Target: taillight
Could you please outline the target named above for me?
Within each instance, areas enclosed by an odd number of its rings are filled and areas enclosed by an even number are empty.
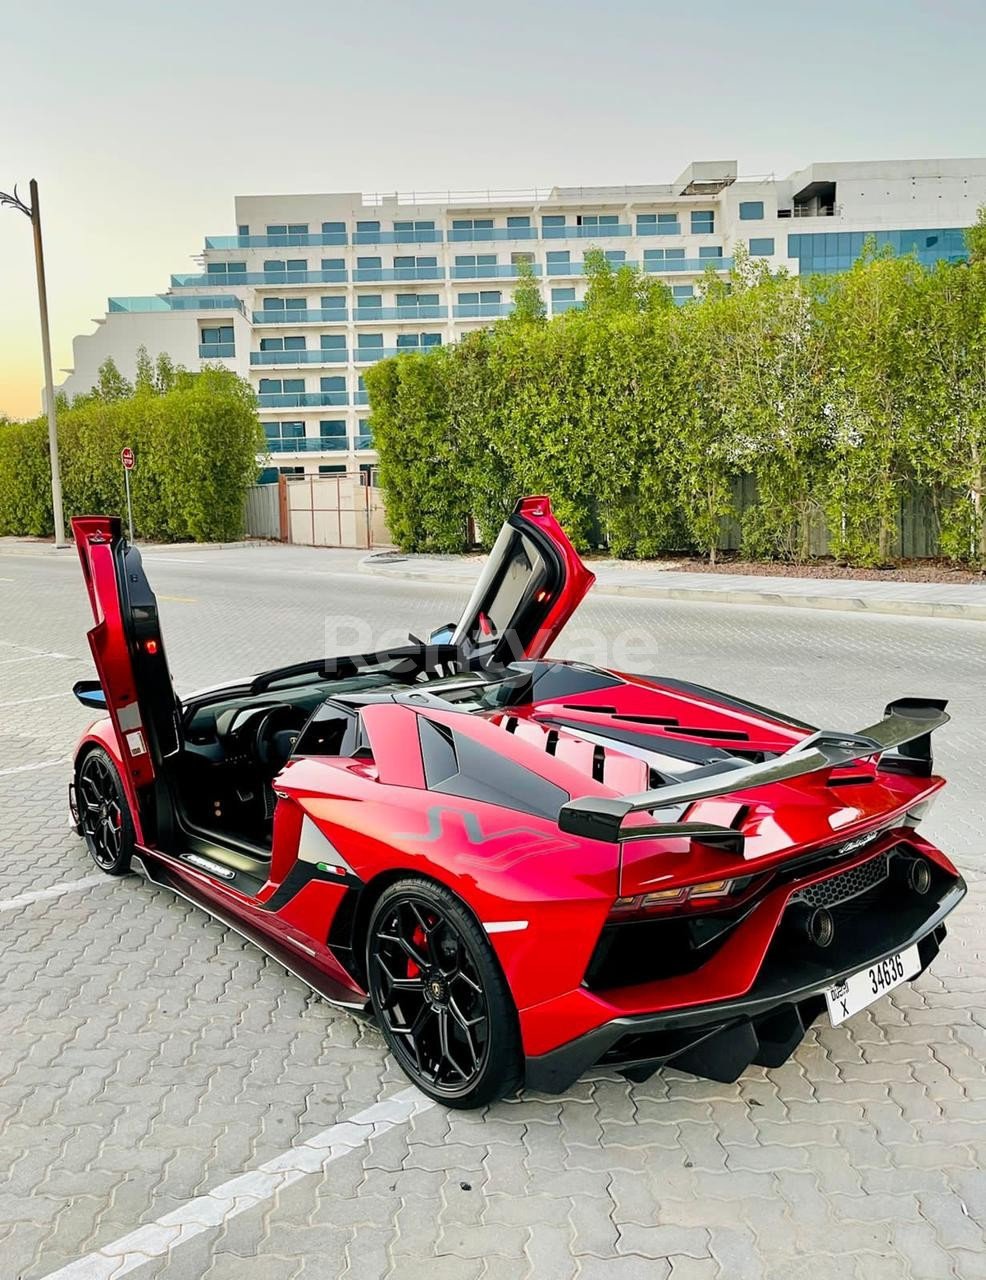
[[[727,898],[734,889],[734,881],[730,879],[721,879],[670,889],[660,890],[638,895],[618,897],[611,908],[611,914],[622,914],[635,911],[648,910],[681,904],[687,901]]]

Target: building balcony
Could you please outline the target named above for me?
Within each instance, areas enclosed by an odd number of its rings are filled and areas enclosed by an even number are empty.
[[[353,400],[354,405],[361,406],[369,405],[369,393],[365,390],[358,390],[354,393]]]
[[[353,443],[354,449],[358,451],[363,450],[372,450],[374,447],[372,435],[366,434],[354,436]]]
[[[172,274],[170,287],[175,288],[260,286],[269,285],[285,286],[330,283],[345,283],[349,275],[344,268],[328,270],[264,271],[258,272],[191,274]]]
[[[450,270],[452,280],[517,278],[520,268],[518,264],[505,264],[454,265]],[[530,267],[535,276],[539,276],[543,273],[540,264],[531,263]]]
[[[426,352],[441,344],[433,344],[427,347],[415,346],[389,347],[357,348],[353,351],[353,362],[357,364],[371,363],[394,356],[413,353]]]
[[[630,224],[594,225],[585,226],[574,224],[562,226],[542,226],[541,235],[543,239],[573,238],[598,240],[607,238],[628,236],[633,233]]]
[[[267,439],[267,450],[272,454],[288,454],[335,452],[348,451],[348,439],[343,436],[321,437],[307,437]]]
[[[418,230],[398,231],[394,230],[366,231],[354,231],[351,243],[355,245],[378,244],[430,244],[442,242],[442,231],[437,229],[422,229]]]
[[[185,311],[237,311],[245,315],[245,309],[241,300],[234,296],[200,296],[186,297],[174,295],[156,295],[152,296],[112,297],[107,298],[107,311],[111,313],[119,312],[132,313],[165,312],[178,310]]]
[[[255,324],[269,324],[289,326],[304,323],[330,324],[334,322],[345,323],[348,318],[347,308],[327,309],[302,309],[288,309],[253,311],[251,321]]]
[[[727,271],[731,269],[733,264],[733,259],[729,257],[710,257],[702,258],[668,259],[656,262],[643,261],[643,270],[650,274],[666,274],[682,272],[701,273],[711,266],[717,271]]]
[[[547,264],[547,275],[552,276],[583,276],[585,264],[582,260],[577,262],[560,262]],[[624,266],[628,266],[632,268],[638,268],[640,264],[636,261],[629,260],[625,261],[614,262],[610,264],[615,271]]]
[[[198,349],[199,358],[207,360],[231,358],[235,356],[235,343],[200,343]]]
[[[572,310],[583,310],[585,306],[585,301],[570,299],[561,301],[553,301],[551,305],[551,311],[552,315],[559,315]]]
[[[250,365],[289,365],[343,363],[348,361],[348,351],[342,348],[336,349],[313,348],[313,349],[276,350],[270,351],[251,351],[250,356]]]
[[[262,409],[287,409],[327,407],[343,403],[338,397],[345,396],[346,392],[299,392],[257,393],[258,406]]]
[[[482,241],[512,241],[537,239],[538,233],[536,226],[529,227],[501,228],[450,229],[447,233],[447,240],[451,243]]]
[[[438,305],[426,305],[414,307],[356,307],[353,312],[354,322],[369,321],[384,321],[443,319],[447,318],[447,307]]]
[[[356,267],[353,272],[353,282],[391,282],[429,280],[443,280],[445,273],[444,265],[438,264],[434,266],[381,267]]]
[[[205,241],[205,250],[231,250],[276,247],[313,247],[333,245],[345,245],[349,242],[346,232],[289,233],[268,235],[226,236],[206,236]]]
[[[485,303],[461,304],[454,306],[453,311],[454,317],[464,319],[470,318],[501,317],[509,315],[514,309],[514,303]]]

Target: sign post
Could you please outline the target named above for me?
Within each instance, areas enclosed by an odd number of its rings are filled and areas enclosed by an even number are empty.
[[[135,465],[135,457],[133,449],[128,446],[121,451],[121,459],[124,471],[125,487],[128,515],[129,541],[133,545],[134,536],[130,480],[130,473]]]

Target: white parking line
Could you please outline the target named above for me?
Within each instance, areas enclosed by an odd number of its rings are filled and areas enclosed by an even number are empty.
[[[8,899],[0,899],[0,912],[15,910],[36,902],[56,898],[64,894],[81,890],[110,882],[109,877],[102,873],[76,880],[62,882],[46,888],[25,892]]]
[[[31,771],[41,770],[65,764],[70,762],[71,756],[65,756],[57,759],[14,767],[0,770],[0,777],[3,777]]]
[[[21,699],[0,703],[0,710],[12,707],[50,700],[68,697],[72,695],[70,690],[64,690],[59,692],[29,698]]]
[[[196,1236],[268,1200],[291,1184],[364,1146],[371,1138],[376,1138],[436,1105],[411,1087],[360,1112],[347,1121],[337,1123],[248,1172],[238,1176],[90,1254],[51,1273],[44,1280],[115,1280],[156,1258],[163,1257]]]

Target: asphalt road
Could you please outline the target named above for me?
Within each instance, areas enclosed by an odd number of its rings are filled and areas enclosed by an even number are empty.
[[[832,728],[861,728],[901,694],[948,696],[954,721],[935,736],[938,761],[951,784],[925,826],[966,871],[972,890],[932,971],[838,1029],[817,1024],[791,1063],[772,1073],[753,1067],[732,1087],[665,1071],[641,1086],[595,1072],[561,1099],[532,1095],[469,1115],[421,1105],[386,1054],[378,1033],[314,999],[293,977],[203,914],[139,880],[100,878],[66,823],[67,756],[88,715],[68,694],[73,681],[92,672],[85,636],[89,608],[74,558],[0,555],[0,1277],[14,1279],[296,1277],[618,1277],[925,1278],[986,1276],[986,929],[979,895],[986,844],[986,624],[607,598],[586,603],[555,652],[621,668],[697,679]],[[288,661],[388,644],[456,617],[466,595],[461,589],[361,576],[355,554],[282,548],[147,553],[179,692]]]

